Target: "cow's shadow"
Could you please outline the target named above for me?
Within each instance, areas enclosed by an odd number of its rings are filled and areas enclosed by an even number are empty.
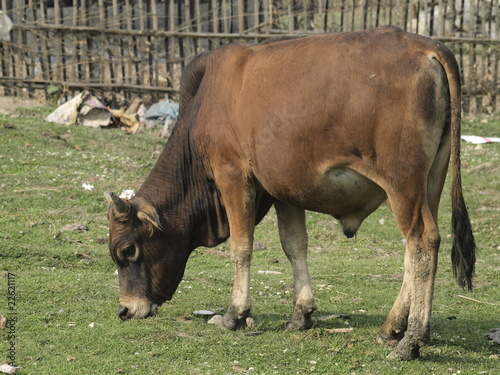
[[[500,353],[500,347],[491,343],[485,335],[491,328],[500,328],[500,322],[492,320],[479,320],[455,318],[451,319],[439,316],[431,319],[431,340],[428,346],[433,350],[427,350],[421,360],[436,362],[470,362],[475,360],[470,358],[463,358],[460,353],[464,351],[473,352],[484,352],[483,357],[476,360],[478,364],[483,363],[485,356]],[[385,321],[387,315],[365,313],[359,314],[339,314],[335,312],[329,312],[321,311],[317,316],[313,316],[313,327],[306,332],[322,337],[322,332],[344,328],[363,329],[373,331],[373,343],[380,328]],[[264,332],[273,332],[284,331],[290,315],[268,314],[257,314],[252,315],[257,326],[253,329]],[[392,350],[391,345],[386,345],[388,350]],[[450,352],[456,352],[456,355],[449,355]],[[341,317],[333,317],[333,315],[341,315]],[[448,348],[442,351],[444,347]]]

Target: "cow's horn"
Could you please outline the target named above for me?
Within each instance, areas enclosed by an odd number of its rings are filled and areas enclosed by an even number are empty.
[[[115,206],[116,211],[119,213],[128,213],[128,212],[130,208],[129,203],[128,203],[122,199],[112,192],[108,193],[106,191],[105,196],[109,204],[113,203]]]

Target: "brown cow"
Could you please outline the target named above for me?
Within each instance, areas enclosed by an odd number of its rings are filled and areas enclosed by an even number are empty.
[[[161,156],[135,197],[128,201],[109,193],[110,253],[118,268],[120,284],[120,318],[125,319],[155,315],[157,307],[171,298],[182,278],[189,255],[197,246],[215,246],[231,236],[231,256],[234,269],[234,283],[230,306],[222,320],[232,330],[241,327],[250,313],[249,281],[254,228],[274,203],[278,217],[281,244],[292,265],[294,278],[294,311],[288,329],[311,328],[311,314],[316,309],[306,260],[307,240],[304,209],[326,213],[338,219],[346,235],[352,238],[364,219],[386,200],[406,241],[405,268],[402,289],[379,334],[381,340],[400,340],[390,357],[408,359],[418,358],[420,347],[429,340],[431,308],[440,236],[437,223],[438,206],[452,150],[452,227],[455,237],[452,252],[452,262],[459,285],[471,287],[475,261],[475,244],[462,192],[460,173],[460,125],[461,101],[459,69],[452,53],[440,43],[390,27],[365,31],[323,35],[251,45],[227,45],[195,58],[182,74],[180,118]]]

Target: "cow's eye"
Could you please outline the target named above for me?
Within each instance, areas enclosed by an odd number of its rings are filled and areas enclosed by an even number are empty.
[[[123,260],[127,260],[132,262],[136,260],[137,258],[137,253],[135,245],[130,245],[122,250],[121,253]]]

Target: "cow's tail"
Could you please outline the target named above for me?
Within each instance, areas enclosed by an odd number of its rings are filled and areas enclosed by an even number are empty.
[[[453,242],[451,256],[453,271],[458,284],[462,288],[467,287],[470,291],[473,287],[472,282],[475,266],[476,258],[475,254],[476,246],[466,205],[464,200],[461,177],[461,161],[460,152],[461,130],[461,85],[459,68],[455,58],[451,52],[445,47],[438,43],[438,52],[436,58],[444,68],[448,82],[450,94],[451,118],[451,158],[452,180],[451,196],[452,212],[452,218],[451,222],[453,237]]]
[[[184,69],[181,76],[180,93],[180,100],[179,117],[183,117],[187,113],[199,88],[204,77],[210,53],[211,52],[207,52],[194,57],[193,59]]]

